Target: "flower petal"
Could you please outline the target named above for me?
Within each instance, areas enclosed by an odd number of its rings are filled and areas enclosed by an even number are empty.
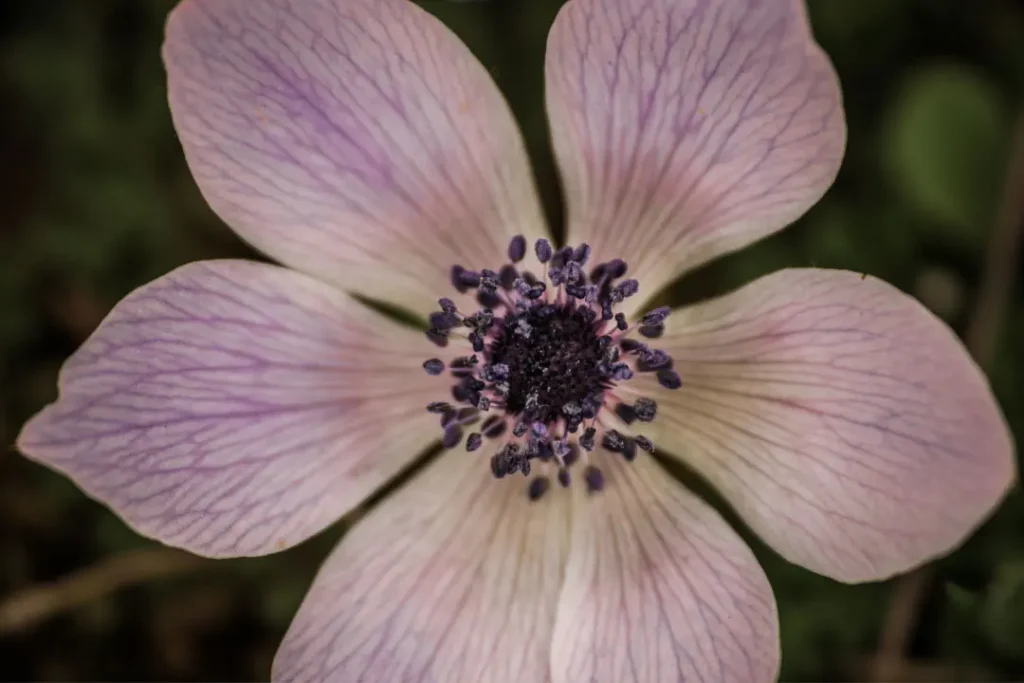
[[[751,683],[775,681],[780,657],[776,608],[770,585],[750,549],[716,512],[669,477],[649,456],[641,455],[631,465],[618,458],[602,464],[609,484],[601,495],[574,497],[572,549],[559,606],[552,651],[553,680],[559,683],[596,680],[629,683],[688,681],[711,683]]]
[[[454,262],[476,269],[503,257],[511,235],[545,233],[525,150],[510,111],[484,68],[443,24],[407,0],[185,0],[170,14],[164,51],[172,115],[193,174],[211,207],[246,240],[284,263],[347,288],[424,312],[449,290],[448,269]]]
[[[272,676],[277,683],[327,681],[486,681],[490,683],[547,680],[550,638],[568,543],[568,495],[548,495],[533,504],[526,497],[526,480],[518,477],[495,481],[482,450],[471,454],[451,450],[358,523],[326,562],[294,620],[275,659]]]
[[[799,217],[823,195],[838,171],[846,141],[839,83],[829,60],[812,39],[801,0],[573,0],[563,7],[549,36],[546,68],[548,109],[555,148],[567,193],[570,243],[589,241],[597,261],[622,256],[641,277],[645,296],[651,296],[685,270],[777,231]]]
[[[724,298],[672,313],[660,345],[673,356],[684,387],[672,393],[648,378],[632,384],[660,403],[658,418],[650,425],[657,442],[702,472],[765,540],[790,561],[839,580],[851,582],[886,578],[944,553],[960,543],[996,506],[1015,477],[1011,436],[985,378],[950,329],[916,301],[876,278],[843,271],[807,269],[775,272]]]
[[[290,546],[316,533],[363,500],[440,434],[434,419],[423,408],[442,388],[420,368],[425,345],[421,336],[386,319],[313,278],[277,267],[242,261],[192,263],[136,291],[122,301],[62,369],[59,399],[26,424],[17,443],[24,454],[68,475],[89,494],[107,504],[141,533],[206,556],[260,555]]]

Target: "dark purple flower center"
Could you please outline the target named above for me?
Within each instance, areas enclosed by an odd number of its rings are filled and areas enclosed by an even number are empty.
[[[657,410],[656,401],[643,397],[625,403],[616,394],[615,387],[640,372],[654,373],[662,386],[673,390],[682,384],[669,355],[629,336],[635,330],[648,339],[660,338],[669,309],[663,307],[647,313],[633,326],[613,307],[638,292],[639,284],[635,279],[624,279],[628,265],[618,258],[585,270],[591,249],[586,244],[554,250],[546,239],[536,241],[535,251],[544,268],[543,279],[516,267],[526,254],[526,240],[518,235],[508,246],[509,261],[499,270],[470,271],[459,265],[451,267],[452,284],[460,293],[476,289],[479,309],[472,313],[460,311],[449,298],[439,299],[440,310],[430,314],[427,338],[439,346],[447,346],[451,335],[465,335],[474,353],[453,359],[447,366],[456,381],[450,390],[455,403],[433,402],[426,409],[440,415],[445,448],[458,446],[467,427],[483,422],[466,440],[467,451],[480,449],[484,438],[505,440],[489,463],[496,478],[520,472],[528,476],[538,463],[542,473],[531,481],[526,492],[531,499],[540,498],[549,488],[549,469],[564,488],[571,484],[570,467],[583,461],[583,482],[592,493],[603,489],[605,479],[600,469],[589,460],[596,445],[631,462],[638,448],[653,453],[653,443],[642,435],[628,435],[606,427],[608,414],[601,411],[609,405],[626,426],[653,421]],[[446,364],[433,357],[422,364],[429,374],[441,375]]]

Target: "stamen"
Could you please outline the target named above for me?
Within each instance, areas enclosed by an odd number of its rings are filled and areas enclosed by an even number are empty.
[[[508,250],[508,258],[514,263],[518,263],[524,258],[526,249],[526,242],[525,237],[521,235],[516,235],[511,241]]]
[[[568,469],[564,468],[561,468],[558,470],[557,477],[560,485],[564,488],[568,488],[571,482],[571,478]]]
[[[528,496],[531,501],[537,501],[547,492],[550,483],[547,477],[542,476],[533,479],[530,483],[528,489]]]
[[[598,438],[604,450],[633,461],[639,451],[654,452],[654,445],[647,437],[627,435],[603,427],[600,412],[608,406],[626,426],[653,421],[657,413],[657,402],[644,396],[626,404],[615,391],[616,384],[632,380],[635,372],[654,373],[661,385],[673,390],[683,384],[670,355],[630,336],[634,332],[650,340],[661,336],[670,310],[661,306],[631,322],[623,312],[615,312],[616,305],[640,292],[639,279],[622,279],[629,269],[625,260],[614,258],[584,271],[592,252],[587,244],[555,250],[547,239],[537,239],[532,247],[544,267],[540,277],[521,267],[529,243],[519,234],[508,243],[507,261],[497,269],[469,270],[458,264],[451,268],[451,283],[461,294],[474,290],[480,309],[460,312],[452,298],[438,298],[439,310],[430,314],[427,338],[442,348],[455,339],[473,352],[452,358],[446,366],[452,379],[451,393],[456,405],[443,401],[428,403],[427,411],[440,415],[443,445],[449,449],[461,443],[466,426],[484,420],[465,440],[467,452],[479,451],[485,439],[505,440],[490,458],[491,473],[498,479],[517,472],[529,477],[534,460],[544,464],[544,473],[529,482],[527,495],[536,501],[550,489],[550,467],[554,467],[560,487],[568,487],[572,481],[571,468],[584,456],[584,484],[592,494],[606,486],[603,473],[592,460],[610,456],[594,452]],[[440,376],[446,369],[440,358],[430,358],[422,364],[427,373]]]
[[[682,380],[678,373],[670,369],[662,369],[657,371],[657,378],[659,383],[665,388],[674,390],[680,388],[682,384]]]
[[[646,398],[639,398],[635,403],[633,407],[636,418],[642,422],[652,422],[656,416],[657,408],[657,404],[654,400]]]
[[[546,239],[541,238],[536,241],[535,246],[535,252],[538,259],[541,263],[547,263],[552,257],[553,250],[550,242]]]
[[[462,437],[462,428],[456,423],[445,428],[442,442],[445,448],[452,448],[460,442]]]
[[[586,466],[584,473],[584,478],[588,492],[593,493],[600,492],[605,487],[605,479],[601,470],[595,466]]]

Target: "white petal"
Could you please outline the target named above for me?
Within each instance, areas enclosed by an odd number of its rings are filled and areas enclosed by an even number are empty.
[[[289,630],[274,662],[273,679],[279,683],[334,681],[484,681],[494,683],[548,680],[549,648],[568,543],[568,496],[551,494],[532,504],[526,497],[526,479],[517,476],[498,481],[490,473],[487,448],[473,453],[450,451],[358,523],[324,565]]]
[[[713,509],[680,486],[647,455],[642,455],[629,465],[619,458],[602,459],[609,484],[604,492],[593,496],[576,495],[573,516],[572,551],[561,596],[552,651],[552,669],[554,682],[611,681],[618,683],[662,683],[666,681],[691,681],[695,683],[751,683],[775,681],[779,665],[778,623],[773,595],[764,573],[746,545]]]
[[[1012,437],[985,378],[951,330],[916,301],[877,279],[850,272],[809,269],[783,271],[763,278],[728,296],[671,314],[665,336],[658,344],[673,356],[684,387],[671,393],[647,378],[633,384],[634,390],[655,397],[661,407],[651,429],[657,443],[701,471],[761,536],[788,560],[845,582],[883,579],[945,553],[963,541],[1000,501],[1015,477]]]
[[[442,23],[407,0],[183,0],[169,17],[164,53],[174,122],[196,181],[212,208],[247,241],[284,263],[347,288],[425,313],[436,299],[449,293],[448,268],[456,263],[475,269],[500,265],[511,235],[546,233],[522,141],[508,107],[483,66]]]
[[[318,280],[274,266],[241,261],[191,263],[143,287],[123,299],[64,367],[60,379],[60,397],[26,425],[17,442],[21,452],[69,476],[86,492],[105,503],[141,533],[200,554],[215,556],[259,555],[293,545],[320,531],[377,489],[440,434],[435,417],[425,412],[428,401],[445,398],[448,389],[440,378],[427,377],[420,364],[435,348],[413,331],[393,323]]]
[[[566,187],[570,243],[590,242],[596,262],[621,256],[640,279],[643,296],[626,301],[625,311],[653,295],[680,273],[784,228],[811,207],[830,186],[840,166],[846,134],[838,80],[828,58],[812,39],[802,2],[788,0],[571,0],[561,10],[549,37],[546,69],[548,106],[555,150]]]

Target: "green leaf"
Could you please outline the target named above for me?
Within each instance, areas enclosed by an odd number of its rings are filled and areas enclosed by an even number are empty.
[[[1002,655],[1017,661],[1024,661],[1024,654],[1021,650],[1021,633],[1024,633],[1024,560],[1004,564],[997,572],[996,578],[988,588],[981,614],[982,628],[992,647]]]
[[[1005,104],[999,91],[985,76],[961,65],[934,65],[916,72],[905,82],[888,115],[883,136],[883,162],[892,181],[907,203],[929,218],[945,238],[957,246],[979,248],[983,245],[997,205],[1010,137],[1010,126]]]

